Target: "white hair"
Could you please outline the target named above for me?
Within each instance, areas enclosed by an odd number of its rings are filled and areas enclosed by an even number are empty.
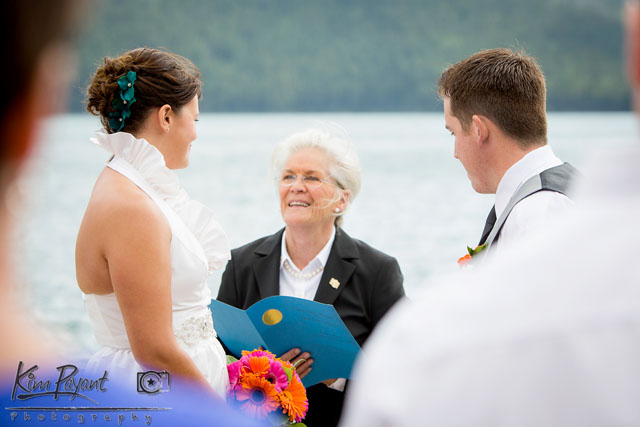
[[[335,196],[331,203],[340,199],[345,189],[350,191],[349,205],[360,191],[361,183],[361,170],[358,157],[352,143],[345,137],[332,134],[326,131],[314,128],[293,134],[275,146],[272,156],[271,173],[277,184],[287,162],[292,154],[302,149],[311,148],[316,148],[321,150],[329,156],[329,172],[338,185]],[[336,214],[336,225],[342,225],[344,211]]]

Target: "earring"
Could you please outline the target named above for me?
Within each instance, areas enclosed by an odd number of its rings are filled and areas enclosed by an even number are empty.
[[[335,213],[340,213],[340,209],[336,207],[334,210]]]

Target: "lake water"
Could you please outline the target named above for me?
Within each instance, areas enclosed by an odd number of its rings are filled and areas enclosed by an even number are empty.
[[[212,208],[234,247],[272,233],[284,226],[279,211],[276,189],[268,174],[271,151],[276,142],[297,131],[310,127],[337,124],[346,130],[356,146],[361,160],[363,179],[362,190],[346,216],[344,227],[348,233],[397,258],[404,274],[408,297],[436,276],[458,270],[456,260],[465,253],[465,246],[477,243],[487,213],[493,202],[493,196],[479,195],[472,190],[461,164],[453,158],[453,138],[444,128],[444,121],[441,113],[346,114],[202,114],[198,125],[199,137],[192,146],[190,167],[178,172],[183,186],[191,196]],[[17,192],[21,201],[15,213],[20,218],[15,233],[20,249],[15,256],[26,304],[61,337],[79,346],[80,352],[91,352],[96,345],[75,279],[74,253],[75,237],[95,180],[108,156],[106,152],[87,141],[100,126],[96,119],[87,115],[63,115],[50,120],[42,130],[42,141]],[[558,156],[580,168],[600,150],[612,150],[636,140],[637,123],[632,113],[557,113],[549,115],[549,142]],[[221,273],[210,276],[209,285],[216,296]]]

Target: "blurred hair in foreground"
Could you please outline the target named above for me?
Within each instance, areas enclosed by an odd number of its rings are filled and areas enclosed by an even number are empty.
[[[70,45],[81,13],[80,1],[74,0],[41,1],[35,0],[5,2],[0,20],[6,35],[5,58],[9,59],[2,68],[2,99],[0,122],[0,271],[0,340],[3,344],[0,353],[0,373],[16,369],[17,361],[37,357],[45,359],[49,357],[40,332],[30,324],[30,319],[21,301],[13,292],[16,283],[12,271],[11,255],[15,252],[11,232],[13,219],[9,213],[7,193],[17,178],[34,144],[38,125],[45,116],[57,111],[65,97],[74,68]]]

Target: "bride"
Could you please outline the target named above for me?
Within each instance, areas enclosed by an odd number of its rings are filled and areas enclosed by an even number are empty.
[[[222,398],[229,384],[224,351],[217,339],[208,307],[211,297],[206,281],[209,271],[222,267],[230,257],[226,236],[207,208],[187,196],[173,171],[188,166],[191,143],[195,140],[201,84],[199,71],[190,61],[174,53],[140,47],[115,58],[106,58],[93,77],[87,91],[87,110],[101,119],[105,131],[92,140],[112,155],[96,182],[79,231],[76,247],[76,268],[78,285],[82,291],[97,340],[103,346],[89,361],[87,368],[118,372],[135,382],[137,372],[153,369],[168,372],[207,386]]]

